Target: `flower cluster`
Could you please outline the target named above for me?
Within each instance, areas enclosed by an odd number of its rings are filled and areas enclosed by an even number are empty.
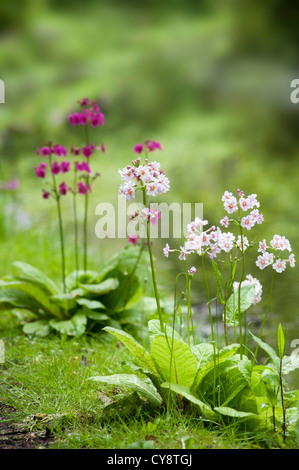
[[[79,173],[79,182],[76,177],[76,183],[73,188],[65,182],[67,181],[62,181],[58,184],[56,190],[53,186],[51,191],[61,196],[66,195],[69,191],[75,194],[80,194],[85,195],[92,190],[92,185],[90,179],[91,170],[89,160],[96,150],[105,153],[105,144],[98,146],[87,142],[84,146],[80,147],[71,146],[69,154],[77,157],[81,154],[84,158],[83,161],[75,161],[67,160],[68,152],[65,146],[58,144],[53,145],[49,143],[36,150],[36,154],[44,157],[48,157],[48,162],[42,161],[39,165],[35,166],[36,177],[44,179],[47,175],[48,169],[52,175],[67,174],[73,169],[75,173]],[[69,115],[69,122],[74,125],[80,124],[87,125],[89,124],[94,127],[104,124],[104,117],[99,108],[96,102],[93,102],[89,108],[89,99],[84,99],[79,102],[82,110]],[[43,190],[42,198],[47,199],[51,196],[51,192]],[[98,175],[96,172],[91,179],[95,179]],[[54,160],[57,156],[60,158]]]
[[[241,283],[241,288],[244,286],[254,284],[255,288],[255,293],[253,303],[255,305],[261,301],[262,295],[262,286],[258,279],[254,278],[250,273],[249,275],[247,275],[245,280]],[[233,285],[234,290],[237,291],[239,288],[240,283],[238,282],[234,282]]]
[[[136,190],[141,189],[145,189],[147,195],[154,196],[165,193],[169,190],[170,186],[168,179],[160,168],[160,164],[155,161],[149,163],[147,157],[142,165],[140,157],[139,157],[126,167],[119,171],[119,173],[123,182],[119,189],[120,196],[125,198],[128,200],[132,200],[135,196]],[[155,148],[159,148],[160,144],[155,142]],[[148,141],[152,143],[154,141]]]
[[[101,111],[96,101],[92,102],[89,108],[89,99],[86,98],[80,101],[80,105],[83,109],[79,112],[75,112],[68,115],[68,119],[71,125],[82,125],[86,126],[89,122],[92,127],[96,127],[100,125],[103,126],[104,124],[104,115]]]
[[[266,240],[260,241],[258,251],[261,253],[256,260],[256,264],[261,270],[271,265],[274,270],[279,273],[283,272],[286,268],[289,263],[290,267],[295,267],[295,258],[293,252],[291,254],[292,249],[289,240],[282,236],[275,234],[270,242],[269,246],[267,245]],[[287,258],[282,259],[281,252],[286,251],[291,253]]]
[[[249,230],[256,224],[261,224],[264,220],[263,216],[259,211],[260,203],[256,200],[257,194],[252,194],[246,197],[242,191],[238,189],[238,198],[234,196],[231,192],[225,191],[222,197],[223,205],[225,210],[229,214],[236,212],[240,213],[241,211],[246,212],[250,209],[250,213],[240,217],[240,223],[242,227]],[[220,222],[223,227],[228,227],[230,220],[226,215]]]

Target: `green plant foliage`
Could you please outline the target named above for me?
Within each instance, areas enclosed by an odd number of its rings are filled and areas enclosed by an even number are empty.
[[[57,285],[42,272],[29,264],[18,262],[14,263],[17,274],[0,281],[0,310],[27,310],[35,316],[36,320],[24,325],[23,331],[27,334],[45,336],[54,331],[64,335],[79,336],[94,328],[98,330],[108,325],[120,328],[130,323],[133,325],[136,321],[135,314],[133,307],[137,306],[143,295],[144,277],[148,269],[148,261],[146,252],[141,252],[140,247],[128,245],[120,252],[113,256],[99,272],[93,271],[83,271],[70,273],[66,278],[67,292],[63,293]]]
[[[253,366],[251,361],[245,355],[241,360],[238,344],[232,344],[216,351],[216,357],[214,357],[214,347],[208,343],[202,343],[189,347],[176,330],[167,325],[163,334],[160,329],[160,324],[158,320],[151,320],[149,324],[150,344],[150,352],[142,346],[129,334],[107,326],[105,330],[123,342],[138,363],[132,368],[133,374],[118,374],[107,376],[90,377],[91,380],[122,386],[133,390],[141,395],[153,405],[159,406],[163,403],[167,405],[174,400],[182,406],[183,402],[187,402],[199,410],[200,416],[207,420],[222,422],[226,420],[236,420],[241,423],[245,421],[249,429],[262,429],[273,426],[273,407],[275,407],[275,420],[282,420],[282,410],[278,404],[279,380],[273,362],[266,366]],[[288,407],[287,417],[293,424],[293,431],[297,425],[298,414],[294,405],[298,399],[298,392],[291,392],[286,399]],[[273,349],[265,345],[275,362],[278,357]],[[287,371],[291,369],[289,361],[285,361],[288,366]],[[293,368],[298,367],[298,362],[294,361]],[[263,348],[263,342],[259,340],[259,344]],[[142,375],[148,378],[143,380]]]

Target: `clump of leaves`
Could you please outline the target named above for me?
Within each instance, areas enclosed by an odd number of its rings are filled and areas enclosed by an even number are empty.
[[[103,328],[123,343],[133,355],[137,364],[132,365],[130,373],[90,377],[89,380],[124,387],[140,394],[155,407],[177,405],[184,407],[187,403],[198,409],[200,416],[204,419],[216,422],[228,422],[232,420],[245,421],[247,429],[264,429],[268,427],[272,428],[273,396],[278,401],[279,389],[275,389],[271,396],[267,391],[279,381],[279,372],[277,381],[277,359],[271,351],[270,362],[266,365],[254,365],[244,354],[241,360],[239,352],[240,344],[232,344],[220,349],[216,349],[216,358],[214,351],[214,346],[206,341],[190,347],[172,327],[165,325],[165,332],[161,331],[158,320],[150,320],[148,324],[150,339],[150,351],[147,350],[129,334],[111,327]],[[299,391],[284,393],[287,422],[295,424],[298,419],[298,409],[295,404],[299,397]],[[287,373],[299,367],[299,360],[284,358],[283,363],[283,373]],[[275,418],[279,421],[282,415],[282,409],[277,405],[275,409]],[[263,348],[263,343],[257,339]]]
[[[67,292],[63,292],[55,282],[34,266],[21,262],[14,262],[14,266],[18,271],[16,275],[8,277],[0,281],[0,310],[26,310],[32,313],[36,319],[25,324],[23,329],[26,334],[35,334],[39,336],[46,336],[53,331],[72,336],[80,336],[88,330],[99,330],[108,325],[120,328],[130,324],[135,324],[134,308],[141,300],[144,293],[144,280],[149,274],[148,254],[138,246],[128,245],[108,261],[99,272],[93,271],[86,271],[73,272],[66,277]]]

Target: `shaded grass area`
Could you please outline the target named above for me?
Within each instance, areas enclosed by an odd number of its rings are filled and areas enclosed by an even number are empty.
[[[130,360],[124,347],[102,334],[92,337],[70,339],[53,336],[46,339],[26,337],[16,330],[12,320],[4,315],[1,322],[5,351],[5,362],[0,365],[1,378],[0,383],[0,401],[3,405],[2,414],[2,423],[7,421],[20,431],[32,434],[33,446],[57,449],[188,449],[246,449],[279,447],[279,443],[264,433],[259,434],[244,433],[236,424],[223,426],[202,420],[198,412],[191,408],[178,409],[168,413],[163,409],[151,409],[137,396],[132,406],[131,397],[125,411],[108,413],[109,405],[126,400],[131,396],[128,391],[107,385],[100,386],[88,381],[89,377],[100,374],[111,374],[123,372]]]

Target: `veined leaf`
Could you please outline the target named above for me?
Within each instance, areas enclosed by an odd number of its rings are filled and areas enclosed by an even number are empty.
[[[98,309],[106,309],[105,305],[101,302],[97,300],[92,300],[85,298],[77,298],[76,301],[78,305],[87,307],[87,308],[91,310]]]
[[[223,406],[219,407],[215,407],[214,410],[223,415],[228,416],[235,418],[249,418],[258,416],[256,414],[251,412],[247,412],[239,411],[229,407]]]
[[[104,330],[108,332],[112,335],[118,338],[130,351],[135,357],[142,367],[151,372],[157,375],[157,370],[153,361],[149,353],[143,347],[143,346],[138,343],[131,335],[124,331],[116,329],[112,327],[105,327]]]
[[[232,326],[239,321],[238,317],[239,313],[239,289],[234,291],[227,301],[226,306],[226,320],[227,326]],[[255,295],[255,284],[249,284],[241,287],[240,298],[240,309],[241,313],[245,312],[253,303]]]
[[[131,374],[114,374],[116,375],[104,376],[98,376],[87,378],[90,380],[99,382],[104,383],[111,384],[131,389],[140,393],[152,403],[156,406],[162,405],[162,399],[156,389],[150,381],[141,380],[137,375]]]
[[[50,321],[50,326],[54,329],[58,331],[62,334],[65,334],[71,336],[81,336],[85,331],[87,320],[87,318],[85,314],[81,312],[77,312],[70,320],[61,321],[53,320]]]
[[[278,370],[280,362],[280,361],[278,356],[276,352],[271,346],[264,342],[259,338],[255,336],[251,331],[250,333],[251,335],[258,345],[268,354],[274,365]]]
[[[279,325],[277,333],[277,337],[278,353],[279,358],[282,359],[284,354],[285,346],[285,338],[281,323],[279,323]]]
[[[98,284],[84,284],[80,283],[79,285],[88,292],[90,292],[99,295],[104,295],[109,293],[114,290],[118,287],[119,283],[118,279],[114,278],[109,278]]]
[[[51,302],[49,295],[46,292],[36,285],[28,282],[16,281],[4,281],[0,280],[0,288],[2,287],[10,289],[15,289],[27,294],[27,296],[40,304],[40,308],[47,314],[49,314],[61,318],[61,313],[59,307]],[[31,304],[29,301],[27,305]]]
[[[222,276],[220,272],[217,264],[214,259],[213,261],[212,259],[212,264],[216,278],[217,284],[217,293],[222,304],[225,304],[225,301],[223,297],[222,288]]]
[[[150,335],[153,338],[156,334],[160,335],[164,333],[162,333],[159,320],[153,319],[148,322],[148,326]],[[164,331],[167,336],[167,337],[170,342],[173,336],[176,340],[184,342],[184,341],[180,334],[170,326],[166,324],[164,324]]]
[[[155,335],[152,342],[151,351],[151,356],[155,363],[156,367],[164,381],[180,384],[188,387],[192,384],[197,370],[197,361],[190,348],[186,343],[176,339],[172,339],[166,340],[165,335],[161,334],[162,335]]]
[[[202,412],[204,416],[205,417],[210,419],[216,417],[216,415],[210,407],[210,406],[198,399],[191,391],[189,387],[167,382],[164,383],[160,386],[168,390],[170,387],[171,391],[172,391],[184,397],[192,403],[198,406]]]
[[[284,375],[289,373],[299,368],[299,355],[297,354],[292,354],[289,356],[284,356],[282,360],[282,374]]]
[[[43,337],[47,336],[50,332],[51,329],[49,325],[49,321],[45,320],[37,320],[39,321],[30,322],[24,325],[23,328],[23,332],[26,334],[33,334],[38,336]]]
[[[17,277],[21,280],[30,281],[47,292],[53,295],[58,294],[59,292],[58,288],[54,282],[47,276],[43,272],[29,264],[17,261],[12,264],[21,271],[22,275]]]
[[[214,355],[214,348],[212,344],[208,343],[201,343],[191,347],[191,349],[196,358],[198,362],[198,366],[201,367],[205,364],[211,361]]]
[[[232,344],[222,349],[217,352],[216,358],[211,359],[210,361],[206,363],[201,367],[199,367],[196,376],[194,377],[194,381],[191,387],[191,389],[196,391],[199,386],[206,375],[211,371],[212,371],[216,363],[216,367],[229,359],[236,354],[239,348],[239,344]]]

